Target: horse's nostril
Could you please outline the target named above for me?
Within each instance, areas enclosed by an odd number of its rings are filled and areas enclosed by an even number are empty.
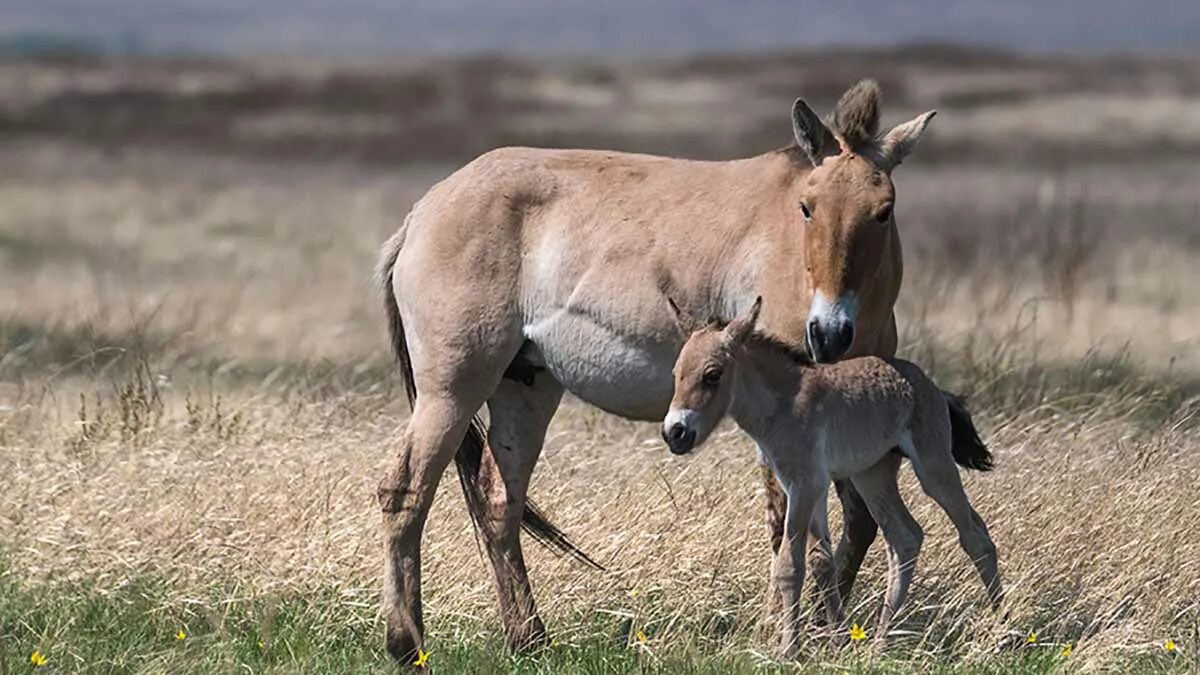
[[[846,322],[839,327],[838,336],[838,344],[843,350],[848,350],[852,343],[854,338],[854,326],[852,323]]]
[[[668,432],[667,438],[668,442],[677,442],[683,438],[686,432],[685,426],[679,423],[672,425]]]
[[[814,320],[810,320],[807,325],[807,340],[810,351],[815,360],[819,362],[831,362],[837,360],[849,350],[853,342],[855,330],[852,321],[837,321],[824,323]]]

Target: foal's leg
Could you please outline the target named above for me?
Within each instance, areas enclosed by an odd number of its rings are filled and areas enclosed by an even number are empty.
[[[415,406],[411,420],[402,438],[398,459],[379,484],[377,494],[383,517],[385,540],[385,558],[383,600],[383,613],[386,624],[386,645],[390,654],[401,663],[411,663],[425,642],[422,612],[420,554],[422,533],[439,480],[463,441],[468,424],[478,406],[453,397],[423,391]]]
[[[814,583],[812,595],[814,603],[825,608],[825,621],[836,629],[845,620],[842,599],[837,586],[828,520],[828,489],[817,502],[809,522],[808,547],[808,562],[811,568]]]
[[[863,557],[875,536],[876,526],[866,505],[850,483],[838,481],[838,493],[842,501],[842,513],[846,514],[837,556],[833,554],[829,535],[828,502],[822,499],[821,506],[827,516],[811,519],[815,526],[819,520],[822,527],[809,530],[809,561],[814,577],[814,601],[826,604],[828,621],[835,623],[840,621],[842,603],[849,594],[859,567],[863,565]],[[787,496],[771,468],[763,461],[760,467],[767,496],[767,532],[770,537],[770,550],[778,556],[780,543],[784,540],[784,518],[787,508]],[[767,606],[768,614],[778,614],[782,601],[778,587],[771,586]],[[853,562],[840,562],[840,556],[852,555]],[[847,573],[851,576],[841,584],[838,575]],[[851,492],[851,496],[842,495],[843,486]],[[829,591],[836,591],[838,598],[829,597]],[[852,506],[846,507],[847,500],[852,500]]]
[[[855,580],[870,547],[876,538],[879,528],[866,503],[850,480],[836,480],[835,485],[843,513],[843,530],[834,557],[838,576],[839,590],[843,603],[848,602]],[[869,354],[887,357],[895,356],[898,344],[898,332],[894,311],[885,320],[872,340],[867,334],[856,338],[856,344],[850,356]]]
[[[807,476],[805,481],[790,482],[787,488],[788,499],[782,542],[774,562],[774,579],[781,596],[783,608],[781,651],[785,658],[795,657],[799,650],[799,637],[801,629],[800,610],[803,583],[805,571],[805,549],[809,528],[817,503],[827,492],[828,484],[819,482]]]
[[[538,373],[531,385],[504,379],[488,402],[490,421],[487,449],[484,454],[478,483],[485,512],[479,529],[492,567],[507,644],[514,650],[547,642],[545,627],[537,614],[524,560],[519,535],[530,476],[541,451],[547,427],[561,399],[562,387],[546,373]]]
[[[928,446],[922,448],[918,440],[916,446],[910,456],[915,457],[912,463],[922,489],[937,502],[950,518],[957,529],[961,546],[971,558],[988,593],[993,609],[998,608],[1003,598],[1002,584],[999,576],[997,551],[984,521],[972,507],[962,485],[960,474],[953,460],[948,445],[943,441],[932,448]]]
[[[852,479],[881,529],[888,549],[888,564],[889,572],[886,596],[877,627],[877,642],[884,644],[893,619],[903,604],[915,569],[916,560],[923,540],[923,532],[906,507],[900,495],[897,480],[900,457],[890,453],[884,459],[865,471],[855,475]]]

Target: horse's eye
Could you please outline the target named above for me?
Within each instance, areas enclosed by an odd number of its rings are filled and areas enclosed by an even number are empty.
[[[714,386],[718,385],[723,374],[721,369],[713,367],[706,370],[702,375],[702,384],[709,386]]]
[[[812,213],[809,206],[806,203],[802,202],[799,205],[805,221],[810,221],[812,217]]]
[[[882,208],[876,216],[877,221],[885,224],[889,222],[892,215],[893,206],[889,204]]]

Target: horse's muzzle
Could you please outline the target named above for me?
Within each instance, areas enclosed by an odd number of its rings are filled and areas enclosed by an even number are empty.
[[[813,318],[807,322],[807,335],[809,350],[814,360],[820,363],[833,363],[842,357],[850,348],[854,342],[855,329],[852,321],[844,319],[828,320],[824,321]]]
[[[694,448],[696,439],[696,432],[679,423],[675,423],[668,428],[664,427],[662,431],[662,437],[671,452],[676,455],[681,455],[688,454]]]

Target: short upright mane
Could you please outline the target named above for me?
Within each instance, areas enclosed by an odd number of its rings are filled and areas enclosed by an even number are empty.
[[[846,91],[839,101],[833,113],[830,126],[854,151],[859,152],[874,145],[879,129],[881,92],[877,83],[870,79],[863,79]]]

